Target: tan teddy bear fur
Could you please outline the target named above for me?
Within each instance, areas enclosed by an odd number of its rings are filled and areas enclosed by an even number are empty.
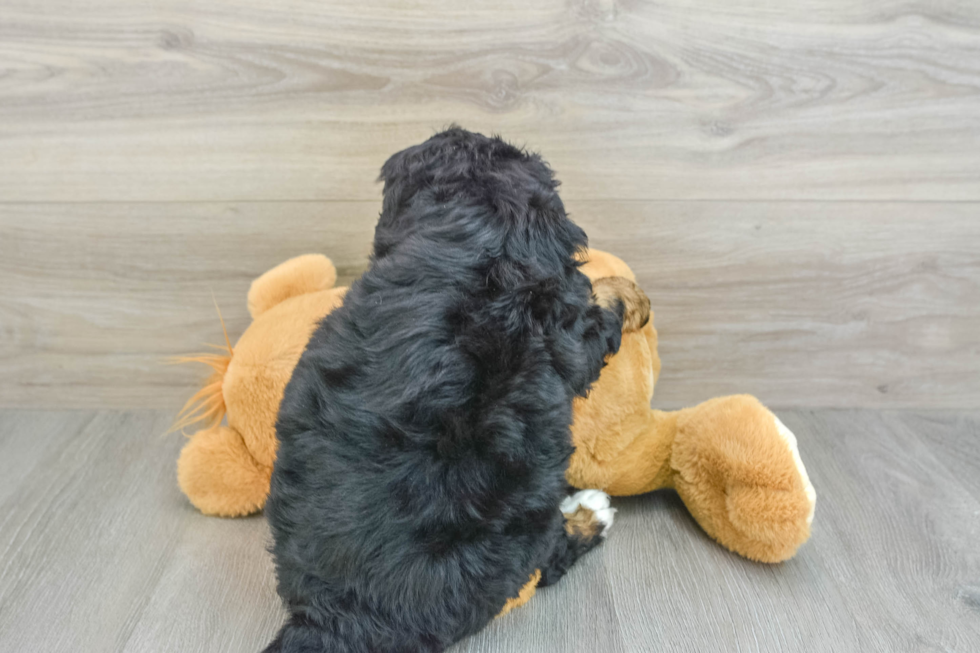
[[[743,395],[721,397],[675,412],[652,410],[650,404],[660,367],[652,312],[646,326],[626,325],[620,351],[611,357],[588,397],[575,400],[572,436],[576,448],[566,478],[575,487],[600,489],[614,496],[634,495],[662,488],[674,488],[698,524],[721,545],[752,560],[773,563],[789,559],[808,538],[816,499],[791,432],[754,397]],[[209,426],[191,436],[178,461],[178,482],[191,503],[205,514],[232,517],[256,512],[264,506],[276,449],[275,418],[286,384],[318,321],[342,303],[345,288],[335,288],[336,271],[327,257],[307,254],[285,262],[255,280],[247,296],[253,322],[227,354],[184,358],[209,364],[216,371],[205,387],[189,401],[179,423],[182,427],[203,419]],[[611,254],[590,249],[581,270],[593,280],[617,275],[636,280],[628,265]],[[524,591],[505,608],[505,612],[531,598],[535,583],[533,578]]]

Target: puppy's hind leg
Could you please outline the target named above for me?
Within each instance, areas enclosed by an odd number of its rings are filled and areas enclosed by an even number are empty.
[[[610,507],[610,497],[600,490],[583,490],[566,498],[559,507],[566,518],[564,529],[556,544],[548,563],[541,571],[541,579],[538,586],[542,587],[556,583],[580,557],[600,544],[607,534],[612,524],[616,510]]]

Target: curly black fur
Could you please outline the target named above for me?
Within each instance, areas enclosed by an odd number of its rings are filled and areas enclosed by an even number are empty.
[[[606,310],[591,302],[591,287],[572,256],[587,244],[584,232],[567,218],[552,172],[542,160],[503,141],[453,128],[392,156],[383,166],[384,198],[369,271],[350,288],[343,304],[317,328],[286,389],[277,424],[279,447],[266,511],[273,531],[279,590],[292,616],[267,651],[353,653],[439,651],[486,625],[539,568],[545,584],[556,581],[586,548],[566,535],[558,506],[565,493],[564,473],[572,450],[569,429],[573,397],[583,395],[598,376],[606,355],[619,348],[623,309]]]

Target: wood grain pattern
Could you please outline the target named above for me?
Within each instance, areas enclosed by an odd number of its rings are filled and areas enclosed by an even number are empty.
[[[670,408],[728,392],[752,392],[773,405],[972,407],[980,406],[980,219],[980,4],[958,0],[808,0],[798,3],[583,0],[436,2],[283,0],[132,0],[5,0],[0,34],[0,406],[176,407],[196,381],[193,370],[161,367],[161,359],[218,340],[211,290],[236,335],[246,326],[243,296],[250,279],[290,255],[318,249],[336,259],[346,281],[361,271],[378,207],[377,169],[389,154],[453,121],[484,131],[498,131],[543,152],[558,171],[569,206],[599,245],[633,263],[658,312],[666,368],[656,401]]]
[[[262,636],[277,627],[282,618],[274,586],[274,570],[263,543],[269,532],[263,519],[208,520],[195,513],[176,488],[175,465],[181,437],[160,438],[171,417],[163,412],[113,413],[32,413],[5,411],[0,414],[0,460],[14,454],[31,473],[0,481],[0,651],[67,651],[260,650],[254,635],[236,640],[250,629],[258,629]],[[209,648],[209,629],[220,641],[220,647]],[[193,639],[182,647],[181,632]],[[56,421],[62,428],[48,434]]]
[[[327,252],[339,268],[339,283],[349,283],[364,268],[379,207],[362,203],[279,203],[273,204],[238,204],[31,205],[9,206],[0,215],[0,325],[5,337],[0,339],[0,405],[123,406],[179,406],[187,391],[200,381],[200,369],[166,365],[169,356],[205,349],[205,344],[224,342],[214,303],[219,306],[233,339],[250,323],[244,302],[250,282],[262,272],[292,256],[311,251]]]
[[[504,136],[543,152],[559,173],[568,207],[598,247],[615,252],[632,264],[658,315],[664,371],[654,402],[669,408],[732,392],[752,392],[773,406],[980,407],[980,3],[961,0],[807,0],[795,3],[663,0],[474,0],[466,3],[341,0],[4,0],[0,16],[0,406],[105,408],[154,407],[136,412],[0,410],[0,653],[80,651],[258,651],[282,622],[264,519],[218,520],[197,515],[176,489],[174,468],[180,437],[159,438],[199,377],[193,369],[162,366],[164,359],[222,339],[212,301],[220,306],[234,338],[248,325],[244,296],[251,279],[291,255],[318,250],[334,258],[345,284],[362,271],[379,206],[378,168],[388,155],[451,122]],[[975,651],[980,631],[980,414],[966,411],[796,410],[780,415],[795,432],[820,497],[812,540],[791,562],[774,567],[752,564],[722,550],[700,531],[671,492],[623,500],[612,537],[558,585],[454,649],[461,652],[805,651]]]
[[[980,501],[980,448],[980,421],[968,415],[941,413],[928,413],[907,419],[909,425],[933,451],[933,455],[948,469],[957,482],[969,491],[976,500]]]
[[[775,406],[857,406],[980,407],[980,276],[980,204],[841,203],[623,203],[570,205],[596,246],[621,254],[633,267],[655,310],[664,370],[654,401],[670,406],[684,405],[724,394],[748,392]]]
[[[388,155],[454,120],[474,130],[499,131],[544,152],[559,172],[569,199],[851,199],[980,200],[980,4],[958,0],[811,0],[801,3],[580,0],[438,3],[295,0],[133,1],[75,0],[5,0],[0,45],[0,201],[372,200],[378,167]]]
[[[654,402],[663,407],[683,406],[722,394],[749,392],[776,406],[980,407],[980,208],[980,203],[568,202],[570,212],[589,232],[593,245],[620,255],[633,266],[655,309],[664,368]],[[212,291],[234,340],[249,323],[244,300],[249,281],[276,263],[303,252],[320,251],[334,258],[346,284],[364,268],[379,204],[377,202],[23,204],[2,206],[0,222],[0,406],[177,407],[200,379],[200,370],[162,365],[166,358],[223,340],[211,295]]]
[[[971,653],[980,639],[980,502],[966,481],[978,478],[980,412],[880,412],[864,410],[798,410],[779,413],[795,434],[819,497],[812,538],[790,562],[774,566],[751,563],[721,549],[698,528],[672,492],[615,500],[619,513],[608,541],[581,561],[558,585],[541,590],[528,606],[515,611],[452,649],[454,653],[565,653],[671,651],[813,652],[938,650]],[[0,410],[0,653],[88,651],[138,653],[164,651],[224,653],[262,650],[283,619],[267,547],[269,534],[264,519],[223,520],[201,516],[179,495],[174,476],[180,436],[158,437],[171,417],[167,411],[110,412]]]

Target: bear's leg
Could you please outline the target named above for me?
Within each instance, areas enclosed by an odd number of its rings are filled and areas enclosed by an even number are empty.
[[[219,426],[195,433],[184,447],[178,461],[178,482],[181,489],[195,507],[205,514],[227,517],[243,516],[262,510],[269,491],[271,469],[256,462],[246,447],[240,434],[231,428]]]
[[[772,563],[789,559],[809,537],[816,497],[796,448],[795,438],[775,416],[753,397],[742,395],[714,399],[679,413],[671,463],[674,473],[673,484],[690,512],[706,532],[724,546],[750,559]]]

